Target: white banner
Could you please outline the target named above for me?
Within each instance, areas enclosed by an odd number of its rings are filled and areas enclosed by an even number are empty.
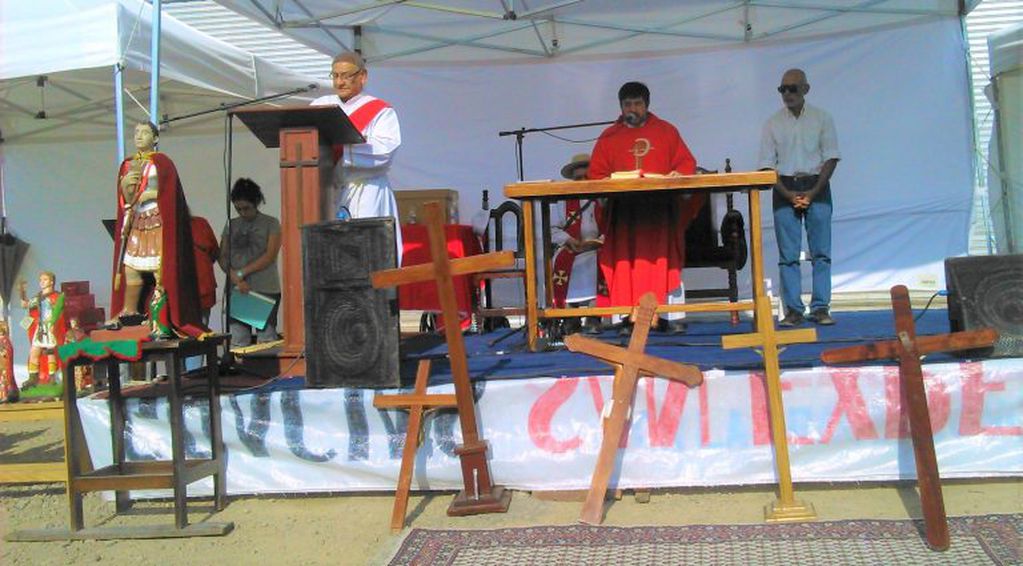
[[[391,490],[396,484],[407,419],[406,412],[373,408],[374,391],[333,389],[247,393],[222,397],[224,436],[228,457],[227,487],[231,494],[290,492]],[[757,484],[776,482],[764,382],[762,373],[710,371],[701,387],[694,389],[663,379],[640,379],[636,392],[631,428],[613,480],[620,488]],[[900,400],[897,366],[849,368],[811,368],[787,371],[781,376],[794,481],[865,481],[915,478],[913,453]],[[610,395],[612,376],[480,382],[476,386],[481,436],[490,443],[490,464],[494,482],[516,490],[587,489],[601,440],[601,412]],[[1023,476],[1023,366],[1017,359],[925,365],[924,370],[941,477]],[[460,466],[453,451],[460,438],[455,412],[429,413],[415,465],[413,488],[441,490],[461,488]],[[171,452],[167,399],[128,400],[128,457],[133,460],[168,459]],[[109,416],[106,400],[84,399],[78,402],[95,465],[111,463]],[[191,458],[209,454],[209,435],[203,424],[207,410],[204,401],[192,400],[186,408],[187,449]],[[191,494],[211,493],[211,480],[195,483]],[[434,393],[452,392],[451,385],[431,388]]]

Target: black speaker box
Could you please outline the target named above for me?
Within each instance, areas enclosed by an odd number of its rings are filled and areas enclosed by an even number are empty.
[[[948,315],[952,331],[972,330],[983,328],[994,328],[1001,334],[992,351],[970,351],[971,356],[987,354],[997,357],[1012,357],[1023,356],[1023,255],[994,255],[951,258],[945,260],[946,286],[948,293]]]
[[[399,367],[399,348],[400,326],[396,289],[374,289],[370,282],[370,272],[397,267],[393,219],[388,217],[325,222],[302,227],[303,273],[307,368],[306,382],[313,387],[394,388],[400,386]]]

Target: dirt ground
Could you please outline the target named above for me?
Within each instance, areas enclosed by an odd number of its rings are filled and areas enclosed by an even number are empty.
[[[108,563],[142,565],[253,564],[270,561],[275,564],[384,564],[396,549],[404,533],[391,534],[388,527],[393,497],[387,494],[269,497],[233,497],[224,511],[213,515],[210,500],[192,501],[190,521],[234,522],[234,531],[222,537],[156,540],[82,541],[31,543],[0,542],[0,564],[14,565]],[[770,487],[654,491],[649,503],[639,503],[629,492],[609,506],[605,525],[662,525],[760,523],[763,519],[763,507],[776,496]],[[414,527],[439,528],[485,528],[576,523],[581,507],[581,501],[554,501],[524,492],[515,492],[508,514],[455,518],[445,516],[451,493],[412,496],[409,506],[409,520]],[[855,519],[896,519],[920,516],[919,503],[913,485],[796,485],[797,497],[814,505],[821,520]],[[67,505],[62,484],[0,486],[0,534],[21,529],[62,528],[67,526]],[[984,481],[947,481],[944,487],[946,510],[950,516],[1023,512],[1023,481],[1018,478]],[[0,434],[0,458],[4,463],[62,458],[59,430],[44,423],[5,423]],[[85,497],[86,526],[108,526],[174,522],[168,502],[139,502],[129,514],[115,516],[113,504],[95,493]]]

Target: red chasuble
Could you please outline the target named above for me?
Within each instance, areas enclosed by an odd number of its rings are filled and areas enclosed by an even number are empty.
[[[162,232],[161,281],[167,293],[170,319],[174,328],[189,336],[196,337],[208,331],[201,320],[195,261],[190,226],[190,218],[182,187],[173,162],[164,154],[158,152],[152,154],[150,158],[157,168],[158,182],[158,192],[157,201],[163,228]],[[113,275],[123,271],[123,265],[116,265],[122,240],[121,230],[124,222],[124,199],[119,180],[127,173],[131,160],[126,158],[119,170],[117,188],[118,201],[114,240],[114,256]],[[116,316],[123,310],[125,279],[122,275],[120,289],[115,289],[112,284],[111,313]],[[137,190],[146,191],[147,178],[144,174]]]
[[[684,236],[686,228],[702,207],[705,195],[694,195],[688,199],[676,194],[662,193],[645,193],[611,198],[603,216],[602,232],[606,237],[598,255],[599,267],[607,285],[608,297],[598,297],[598,306],[635,306],[644,293],[654,292],[661,304],[665,304],[667,294],[680,286],[685,251]],[[689,175],[695,172],[696,161],[674,126],[650,113],[645,124],[635,128],[626,126],[621,119],[601,134],[592,153],[588,175],[589,180],[608,178],[614,172],[640,169],[643,173],[666,174],[672,171]]]

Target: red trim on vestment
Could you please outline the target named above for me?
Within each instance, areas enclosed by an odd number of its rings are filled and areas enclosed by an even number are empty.
[[[374,99],[367,102],[351,113],[348,117],[355,127],[359,132],[365,134],[365,129],[381,111],[392,106],[385,101],[380,99]],[[343,152],[343,144],[337,144],[332,147],[334,162],[336,163],[340,160]]]

